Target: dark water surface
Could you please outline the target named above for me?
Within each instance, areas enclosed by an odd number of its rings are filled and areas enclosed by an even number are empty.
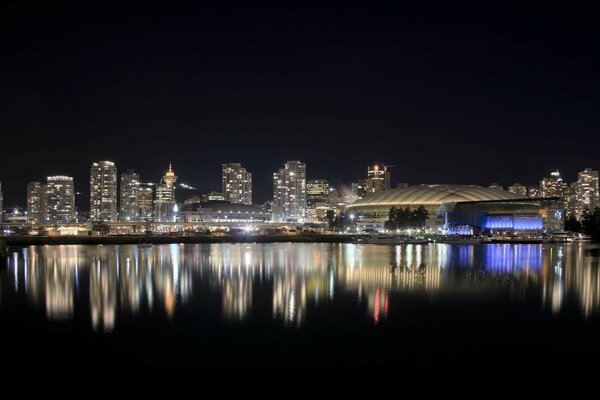
[[[597,368],[600,352],[600,272],[597,245],[583,244],[553,245],[420,245],[282,244],[230,244],[162,245],[146,248],[131,246],[45,246],[9,249],[6,263],[0,271],[0,332],[3,365],[10,365],[13,375],[60,376],[122,374],[129,377],[192,376],[201,377],[242,375],[250,377],[349,376],[379,377],[429,372],[452,374],[514,371],[589,372]]]

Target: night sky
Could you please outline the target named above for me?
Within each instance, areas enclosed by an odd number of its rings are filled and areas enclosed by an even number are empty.
[[[2,132],[0,174],[6,205],[25,204],[26,182],[55,174],[74,175],[82,209],[88,208],[90,162],[105,159],[116,161],[120,172],[134,167],[145,181],[157,181],[171,160],[180,180],[204,191],[220,189],[220,163],[240,162],[253,173],[255,201],[265,201],[272,196],[271,176],[287,159],[307,161],[307,176],[348,184],[365,176],[367,164],[377,161],[394,165],[391,182],[488,184],[492,182],[533,184],[556,168],[571,182],[584,167],[600,168],[600,30],[595,10],[548,8],[543,2],[529,8],[502,6],[449,6],[427,2],[427,7],[382,9],[367,1],[364,8],[335,7],[327,8],[240,8],[152,9],[143,3],[127,9],[120,3],[54,2],[50,5],[12,5],[4,2],[0,9],[0,128]]]

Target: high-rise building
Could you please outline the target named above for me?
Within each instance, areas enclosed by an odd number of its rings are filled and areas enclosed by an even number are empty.
[[[46,222],[51,224],[66,223],[70,223],[75,222],[75,200],[74,181],[72,177],[64,176],[50,176],[47,178],[46,191],[46,209],[45,214]]]
[[[545,177],[540,181],[540,185],[541,197],[563,197],[563,191],[567,186],[561,177],[559,171],[553,171],[549,177]]]
[[[303,222],[306,217],[306,164],[299,161],[289,161],[285,163],[284,168],[275,173],[273,177],[273,204],[272,213],[274,221],[286,221]]]
[[[329,182],[323,179],[307,180],[306,187],[306,211],[308,220],[313,221],[319,221],[324,220],[326,216],[326,212],[330,207],[330,189]]]
[[[143,184],[141,183],[139,187],[138,194],[138,202],[139,216],[140,220],[147,221],[154,221],[154,189],[152,185],[148,184]]]
[[[353,183],[353,191],[358,199],[361,199],[371,194],[380,192],[385,190],[389,190],[391,182],[390,179],[390,173],[385,165],[374,164],[374,165],[368,167],[367,178],[359,180],[358,183]]]
[[[570,217],[576,217],[576,183],[565,186],[562,191],[562,195],[564,212],[565,217],[569,218]]]
[[[528,192],[527,187],[518,183],[514,183],[514,184],[508,187],[508,191],[522,197],[527,197]]]
[[[489,188],[500,190],[504,190],[503,186],[498,183],[494,182],[489,185]]]
[[[120,203],[119,220],[124,221],[138,221],[140,216],[139,194],[140,190],[140,178],[139,174],[135,173],[133,169],[128,169],[127,171],[121,174],[120,191]]]
[[[117,169],[114,163],[110,161],[101,161],[93,163],[90,172],[90,218],[92,221],[113,222],[117,220]]]
[[[595,211],[595,208],[600,206],[599,179],[599,172],[595,171],[590,168],[587,168],[583,171],[578,173],[578,179],[575,185],[575,214],[577,219],[582,220],[585,214]]]
[[[177,208],[175,193],[175,182],[177,181],[177,177],[173,171],[171,163],[169,163],[169,168],[161,180],[161,182],[156,189],[155,209],[154,216],[156,221],[161,222],[174,222],[176,218]]]
[[[222,166],[222,192],[226,200],[232,203],[247,204],[252,204],[252,174],[242,167],[240,163],[224,163]]]
[[[40,224],[45,223],[46,219],[45,215],[46,213],[46,184],[39,182],[30,182],[27,186],[27,211],[28,223],[33,224]]]

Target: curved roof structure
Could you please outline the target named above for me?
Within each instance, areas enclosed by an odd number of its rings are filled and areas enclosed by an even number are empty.
[[[350,208],[359,207],[379,206],[414,205],[439,205],[443,203],[475,201],[506,200],[517,199],[521,197],[513,193],[497,189],[490,188],[472,185],[456,185],[439,184],[435,185],[425,185],[411,186],[389,190],[377,193],[356,201],[348,207]]]

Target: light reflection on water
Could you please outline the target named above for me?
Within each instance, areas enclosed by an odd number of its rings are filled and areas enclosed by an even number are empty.
[[[223,320],[243,322],[268,306],[272,318],[289,325],[300,326],[311,317],[309,313],[323,302],[336,302],[341,295],[355,298],[375,324],[390,317],[390,308],[401,306],[391,301],[391,296],[425,295],[434,303],[438,295],[475,298],[497,296],[499,302],[524,302],[529,292],[539,299],[540,308],[559,315],[568,301],[574,302],[585,317],[597,314],[600,303],[600,270],[597,257],[589,254],[594,245],[428,245],[386,246],[342,244],[218,244],[184,245],[174,244],[142,248],[131,246],[45,246],[16,249],[7,256],[7,267],[0,285],[0,298],[24,298],[31,308],[43,310],[48,320],[71,320],[78,313],[88,318],[94,330],[112,331],[120,319],[145,311],[171,319],[194,299],[194,295],[207,292],[217,297]],[[257,294],[270,292],[271,303],[256,303]],[[1,302],[0,311],[8,304]]]

